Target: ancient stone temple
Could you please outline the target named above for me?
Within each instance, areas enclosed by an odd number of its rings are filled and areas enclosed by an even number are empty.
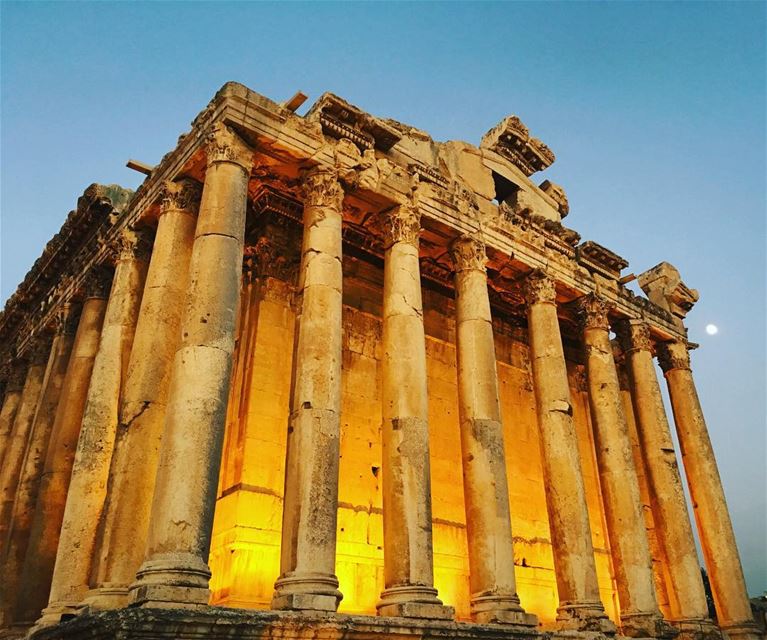
[[[562,187],[530,178],[553,163],[554,154],[513,115],[490,130],[478,144],[435,141],[424,131],[368,114],[329,93],[299,117],[300,99],[276,103],[234,82],[225,85],[156,167],[133,164],[148,175],[135,194],[115,186],[90,186],[0,315],[2,410],[0,414],[0,636],[41,640],[93,638],[500,639],[631,637],[698,640],[756,638],[735,539],[691,370],[684,318],[699,297],[667,262],[637,276],[646,297],[631,292],[626,260],[563,225],[569,206]],[[717,614],[711,619],[655,362],[656,356],[664,374]]]

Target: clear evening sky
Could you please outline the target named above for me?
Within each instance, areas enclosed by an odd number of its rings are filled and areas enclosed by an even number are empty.
[[[79,3],[4,3],[0,5],[2,24],[2,211],[0,299],[7,300],[90,182],[117,183],[135,189],[143,177],[123,166],[129,157],[156,164],[223,83],[234,79],[273,99],[284,100],[300,89],[314,99],[329,90],[370,112],[427,130],[438,140],[458,139],[478,143],[483,133],[511,112],[518,115],[558,155],[555,164],[535,180],[550,179],[566,188],[572,210],[565,224],[628,258],[636,274],[666,259],[676,265],[689,286],[699,289],[702,298],[688,317],[690,339],[702,345],[693,355],[693,366],[725,487],[751,595],[767,590],[765,367],[765,2],[549,3]],[[710,322],[720,327],[716,336],[703,331]]]

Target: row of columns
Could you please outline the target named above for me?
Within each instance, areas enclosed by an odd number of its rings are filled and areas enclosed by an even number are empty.
[[[228,128],[218,124],[207,143],[208,165],[198,211],[199,191],[194,182],[182,180],[166,187],[151,258],[132,231],[124,236],[107,304],[103,296],[88,296],[83,306],[80,323],[70,346],[60,339],[49,354],[48,375],[38,358],[31,363],[21,392],[10,386],[0,411],[0,428],[9,434],[3,455],[1,508],[9,514],[20,503],[21,531],[30,531],[25,549],[2,548],[21,567],[18,587],[4,592],[4,607],[19,625],[28,625],[45,605],[40,625],[53,624],[87,607],[206,605],[209,599],[207,563],[234,346],[248,187],[253,152]],[[342,598],[335,571],[342,361],[342,185],[333,169],[316,167],[305,174],[304,230],[298,292],[292,399],[288,430],[280,577],[275,584],[274,609],[334,611]],[[407,202],[384,213],[383,365],[384,587],[378,606],[379,615],[445,619],[454,616],[434,589],[425,341],[419,268],[420,213],[416,204]],[[455,267],[457,362],[472,611],[475,621],[535,626],[536,616],[523,612],[516,591],[504,445],[484,247],[476,238],[460,237],[449,248]],[[562,628],[613,633],[600,597],[553,282],[542,272],[534,272],[524,282],[548,511],[559,600],[558,620]],[[608,307],[595,296],[584,297],[576,307],[582,326],[597,458],[624,633],[635,637],[671,637],[675,632],[662,621],[654,589],[635,470],[609,334]],[[668,425],[652,360],[652,346],[646,324],[627,320],[620,327],[665,564],[668,568],[674,623],[686,634],[712,631]],[[749,635],[749,610],[741,573],[732,578],[732,566],[741,566],[683,343],[671,343],[665,368],[721,624],[733,634]],[[50,432],[45,465],[40,454],[21,454],[38,404],[49,417],[40,422],[40,439]],[[32,476],[42,466],[36,505],[15,496],[22,467]],[[59,379],[49,393],[43,379]]]

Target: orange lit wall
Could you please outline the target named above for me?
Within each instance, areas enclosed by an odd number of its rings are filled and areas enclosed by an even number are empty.
[[[238,341],[211,554],[213,603],[229,606],[267,608],[278,574],[285,445],[288,412],[294,321],[288,286],[270,278],[265,284],[250,285],[244,290]],[[336,572],[344,595],[340,611],[373,614],[383,582],[380,414],[381,273],[365,263],[347,257],[345,264],[342,427]],[[535,408],[524,330],[497,321],[495,334],[503,414],[518,589],[523,606],[548,624],[554,620],[557,599],[540,458]],[[469,616],[468,566],[458,416],[452,299],[424,287],[424,317],[427,345],[435,579],[442,600],[455,607],[459,618]],[[576,365],[571,365],[570,378],[602,598],[609,615],[615,619],[615,601],[586,398]]]

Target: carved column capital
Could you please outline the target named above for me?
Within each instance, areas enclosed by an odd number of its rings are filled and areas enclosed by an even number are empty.
[[[456,272],[471,270],[475,270],[485,272],[485,266],[487,258],[485,245],[481,240],[466,235],[462,235],[451,242],[449,249],[451,258],[455,267]]]
[[[96,265],[91,267],[83,283],[83,290],[85,298],[100,298],[104,299],[108,298],[110,292],[113,276],[112,270],[103,265]]]
[[[681,341],[672,341],[674,342],[658,343],[657,350],[658,361],[664,374],[676,369],[691,370],[689,350],[686,344]]]
[[[46,364],[50,355],[52,339],[51,334],[45,333],[33,338],[28,352],[29,356],[29,362],[31,366]]]
[[[402,242],[418,247],[421,228],[420,222],[421,214],[417,206],[410,204],[403,204],[381,213],[381,217],[384,248],[388,248],[397,243]]]
[[[253,150],[229,127],[219,121],[212,129],[208,135],[206,149],[208,166],[220,162],[227,162],[236,164],[249,173],[253,163]]]
[[[633,320],[625,319],[616,323],[616,330],[622,349],[626,354],[637,351],[642,351],[653,352],[653,344],[649,327],[646,323],[638,320]]]
[[[56,335],[63,335],[74,336],[76,332],[79,320],[80,306],[71,302],[66,302],[61,305],[57,311],[55,320],[56,324]]]
[[[301,187],[305,207],[331,207],[340,212],[342,208],[344,193],[343,189],[335,169],[317,166],[309,170],[302,176]]]
[[[152,244],[151,239],[146,229],[140,229],[124,228],[115,239],[111,247],[117,261],[128,260],[136,260],[148,262],[151,256]]]
[[[600,329],[608,331],[610,327],[609,320],[609,312],[614,306],[604,299],[593,293],[589,293],[576,300],[575,303],[576,316],[581,332],[590,329]]]
[[[300,239],[291,237],[290,233],[285,229],[270,226],[265,234],[260,235],[254,244],[245,247],[245,253],[243,265],[246,276],[250,281],[260,277],[271,277],[291,283],[295,281],[300,263]]]
[[[191,215],[196,216],[198,212],[202,191],[202,185],[194,180],[185,178],[174,181],[165,181],[162,186],[160,212],[161,216],[169,211],[179,211]]]
[[[556,304],[556,292],[553,280],[541,270],[537,269],[529,274],[525,279],[523,288],[525,300],[528,305],[532,305],[541,303]]]

